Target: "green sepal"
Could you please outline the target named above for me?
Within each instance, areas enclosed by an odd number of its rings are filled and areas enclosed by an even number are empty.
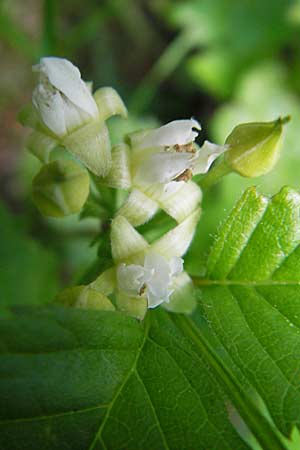
[[[105,295],[94,289],[89,286],[76,286],[74,287],[68,288],[59,293],[56,298],[56,302],[63,304],[65,306],[69,306],[78,308],[99,310],[106,311],[114,311],[115,308],[109,299]]]
[[[129,189],[132,184],[131,180],[130,163],[129,147],[125,144],[120,144],[112,148],[111,157],[112,159],[111,168],[109,172],[105,178],[101,180],[101,184],[104,184],[110,187],[120,189]]]
[[[129,223],[127,219],[119,215],[112,221],[111,226],[111,238],[112,254],[113,258],[116,263],[124,262],[128,264],[133,260],[135,264],[139,264],[139,260],[143,261],[144,256],[144,252],[150,248],[148,243],[138,231]]]
[[[105,295],[107,295],[111,294],[115,290],[116,282],[116,272],[115,267],[111,267],[113,268],[108,269],[104,272],[98,276],[96,280],[90,284],[91,287],[99,292],[100,292]]]
[[[146,298],[142,297],[132,297],[120,292],[118,292],[116,296],[117,302],[117,309],[127,315],[135,318],[141,320],[143,320],[146,314],[147,310],[147,302]]]
[[[103,87],[94,92],[93,96],[98,108],[100,119],[104,121],[110,117],[116,115],[120,115],[126,119],[128,114],[126,106],[119,95],[116,90],[111,87]]]
[[[109,136],[107,128],[104,122],[98,120],[96,121],[91,121],[67,135],[61,140],[61,144],[65,147],[87,167],[92,172],[97,175],[103,177],[107,175],[111,167],[111,148]]]
[[[28,137],[25,143],[26,148],[34,155],[43,163],[48,163],[50,160],[50,154],[52,151],[58,144],[57,140],[46,134],[42,132],[38,131],[33,131]]]
[[[138,189],[133,189],[129,195],[126,201],[119,210],[117,214],[122,216],[126,218],[133,226],[138,226],[150,220],[155,214],[158,211],[159,207],[158,203],[154,201]]]

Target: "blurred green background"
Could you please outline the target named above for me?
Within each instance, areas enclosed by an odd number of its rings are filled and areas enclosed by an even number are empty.
[[[94,80],[94,88],[109,85],[117,89],[127,104],[130,114],[129,120],[111,119],[109,125],[113,143],[120,142],[124,133],[142,127],[154,126],[176,119],[194,117],[199,120],[203,128],[199,143],[206,138],[221,144],[236,124],[249,121],[270,121],[281,115],[292,114],[292,122],[286,127],[282,157],[275,170],[267,176],[254,180],[243,179],[237,175],[231,175],[204,196],[202,217],[194,243],[186,259],[186,265],[191,272],[201,274],[213,235],[222,219],[246,186],[256,184],[263,193],[272,194],[285,184],[298,188],[300,167],[299,125],[300,109],[300,2],[296,0],[126,0],[88,0],[84,2],[77,0],[1,0],[0,5],[0,117],[1,123],[0,160],[2,205],[0,209],[0,264],[1,300],[5,303],[36,303],[49,301],[61,286],[79,281],[95,259],[98,249],[90,243],[99,232],[99,222],[90,218],[80,222],[76,216],[61,220],[48,220],[40,216],[31,201],[31,181],[40,164],[24,150],[24,139],[27,133],[17,122],[17,112],[30,99],[34,81],[30,67],[42,56],[51,55],[66,57],[80,68],[84,80]]]

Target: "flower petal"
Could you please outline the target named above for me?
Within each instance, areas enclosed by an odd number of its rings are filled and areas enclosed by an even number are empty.
[[[136,189],[133,189],[126,201],[123,205],[119,210],[117,214],[123,216],[134,226],[138,226],[146,222],[152,218],[159,208],[158,204],[152,200],[140,191]]]
[[[168,303],[163,303],[163,307],[169,311],[177,313],[183,313],[188,314],[192,313],[196,306],[196,300],[194,294],[193,284],[191,279],[186,272],[183,272],[173,279],[172,287],[175,289],[171,296]]]
[[[142,235],[138,233],[132,225],[122,216],[118,216],[111,222],[111,237],[112,253],[113,259],[117,262],[132,262],[136,264],[143,263],[145,249],[146,251],[149,247],[148,242],[144,239]]]
[[[180,257],[185,254],[193,238],[195,231],[200,215],[200,207],[196,211],[189,216],[181,223],[160,238],[151,245],[151,251],[155,252],[160,254],[166,258],[169,259],[175,256]]]
[[[137,169],[134,179],[135,184],[143,186],[143,185],[157,183],[167,183],[174,179],[192,165],[193,154],[189,153],[163,152],[150,154],[150,156],[141,162]]]
[[[117,269],[117,278],[118,286],[119,290],[125,293],[130,296],[138,296],[141,289],[144,283],[144,269],[142,266],[133,264],[128,265],[124,264],[120,264]]]
[[[230,147],[227,145],[219,145],[212,143],[208,141],[205,141],[201,148],[198,151],[195,157],[193,167],[193,174],[202,174],[206,173],[209,169],[211,165],[220,155],[226,151]]]
[[[167,302],[169,298],[171,292],[169,287],[171,280],[171,271],[170,266],[168,262],[165,258],[158,254],[150,251],[150,252],[146,254],[144,263],[145,273],[148,280],[146,284],[147,286],[146,293],[148,300],[148,308],[154,308],[166,301]]]
[[[91,119],[90,115],[83,110],[79,108],[70,101],[67,97],[63,97],[63,106],[64,116],[67,133],[69,133],[81,126],[87,122]]]
[[[202,129],[200,125],[194,118],[189,120],[176,120],[169,123],[157,129],[149,130],[144,136],[140,136],[140,140],[137,140],[137,145],[141,148],[146,148],[159,146],[163,146],[184,145],[193,142],[198,135],[198,131]],[[199,130],[194,132],[194,129]]]
[[[105,120],[112,116],[116,115],[120,115],[126,118],[128,114],[127,109],[124,103],[119,95],[116,90],[111,87],[104,87],[99,89],[95,92],[93,96],[98,108],[99,114],[101,120]]]
[[[58,90],[62,93],[73,103],[94,118],[98,118],[98,111],[96,103],[93,98],[86,85],[81,79],[81,75],[79,69],[66,59],[54,57],[46,57],[41,59],[39,64],[33,67],[33,70],[39,72],[48,78],[49,82]]]
[[[43,84],[39,84],[34,90],[32,96],[32,101],[35,107],[40,114],[43,122],[55,135],[60,136],[64,136],[67,132],[64,113],[63,100],[60,93],[50,87],[46,88]]]

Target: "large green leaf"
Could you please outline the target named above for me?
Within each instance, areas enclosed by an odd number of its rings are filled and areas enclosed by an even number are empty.
[[[291,189],[285,188],[270,200],[258,194],[254,188],[249,188],[237,204],[217,236],[208,261],[207,275],[205,279],[197,279],[200,290],[199,310],[205,314],[211,329],[242,375],[246,378],[261,396],[279,429],[285,434],[289,433],[293,424],[300,425],[300,259],[300,195]]]
[[[242,450],[248,448],[229,421],[228,410],[234,405],[265,450],[291,448],[283,440],[251,398],[255,390],[260,395],[278,428],[288,436],[294,423],[299,425],[300,396],[299,387],[300,334],[299,227],[300,195],[286,188],[271,200],[259,195],[254,188],[247,191],[220,230],[209,259],[206,278],[196,280],[200,292],[199,307],[192,319],[158,310],[148,313],[144,322],[138,322],[119,313],[66,309],[58,307],[15,307],[0,318],[0,450],[90,450],[94,449],[129,450],[165,449]],[[207,317],[209,328],[203,321],[203,311]],[[245,431],[238,430],[245,438]]]
[[[166,312],[159,311],[149,314],[143,324],[117,313],[87,311],[47,307],[39,309],[14,310],[10,318],[0,319],[0,417],[0,448],[4,450],[71,450],[111,449],[115,450],[180,449],[240,450],[247,449],[229,422],[223,394],[206,362],[175,325]]]

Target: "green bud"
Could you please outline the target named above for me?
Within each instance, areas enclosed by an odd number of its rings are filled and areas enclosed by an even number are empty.
[[[79,212],[83,206],[89,194],[89,176],[86,170],[73,161],[69,160],[57,160],[42,167],[40,171],[35,177],[33,181],[33,198],[34,202],[43,215],[53,217],[61,217]]]
[[[108,298],[103,294],[88,286],[75,286],[64,290],[56,296],[56,301],[66,306],[77,307],[75,308],[91,309],[107,311],[114,311],[115,308]]]
[[[281,146],[282,125],[291,119],[287,117],[282,119],[280,118],[273,122],[249,123],[241,124],[234,128],[230,135],[227,138],[225,144],[229,145],[229,148],[225,154],[225,161],[230,168],[245,177],[257,177],[266,174],[271,171],[279,159]]]

